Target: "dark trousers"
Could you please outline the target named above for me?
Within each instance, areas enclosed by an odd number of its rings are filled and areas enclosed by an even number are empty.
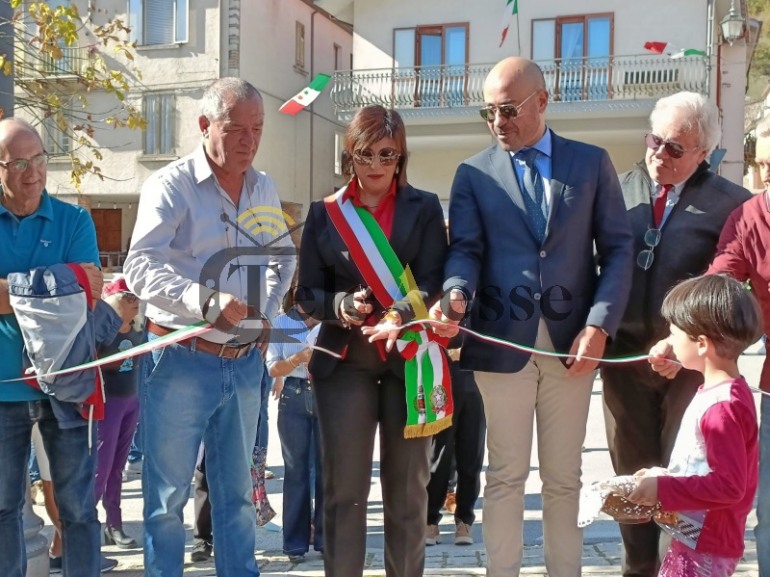
[[[209,500],[207,479],[205,473],[205,453],[201,456],[200,463],[196,468],[194,472],[194,539],[208,542],[209,544],[213,543],[213,539],[211,513],[211,505]]]
[[[403,380],[391,373],[379,359],[373,347],[353,338],[345,361],[340,363],[327,378],[313,378],[322,444],[324,492],[324,564],[326,577],[351,577],[363,575],[366,550],[366,531],[367,502],[370,489],[375,434],[379,426],[385,545],[385,569],[387,577],[422,577],[424,566],[424,536],[427,507],[427,485],[429,478],[429,438],[404,439],[404,428],[406,421],[405,388]]]
[[[623,365],[609,366],[601,369],[604,390],[605,420],[608,444],[614,469],[617,475],[633,474],[639,469],[654,466],[667,466],[684,412],[703,381],[703,376],[694,371],[682,369],[674,380],[664,379],[653,371],[645,361]],[[654,522],[637,525],[620,524],[620,530],[625,552],[622,567],[624,577],[655,577],[659,572],[659,530]]]
[[[474,508],[480,492],[480,473],[483,466],[486,426],[483,403],[480,392],[475,388],[453,389],[454,411],[451,427],[434,436],[432,445],[431,476],[427,487],[428,495],[428,507],[427,524],[438,525],[441,519],[440,510],[444,502],[455,462],[457,474],[455,522],[460,521],[471,526],[475,519]]]

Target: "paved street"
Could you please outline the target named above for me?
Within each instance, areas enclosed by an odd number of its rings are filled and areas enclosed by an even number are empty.
[[[443,543],[426,549],[426,575],[458,577],[483,574],[486,559],[482,539],[483,516],[482,511],[483,494],[477,503],[477,520],[473,527],[474,545],[460,547],[453,544],[453,525],[451,517],[445,517],[441,526]],[[291,565],[281,550],[280,515],[266,528],[257,528],[257,556],[264,576],[323,576],[322,556],[312,551],[304,563]],[[619,575],[620,540],[617,524],[607,518],[598,521],[586,528],[584,536],[584,575]],[[532,473],[526,487],[524,574],[538,576],[546,574],[543,560],[540,487],[537,457],[533,455],[531,466]],[[612,472],[605,440],[601,395],[601,382],[597,380],[592,399],[584,453],[584,483],[611,477]],[[369,530],[366,575],[383,576],[383,543],[382,506],[377,456],[375,453],[375,467],[368,509]],[[277,406],[271,399],[270,414],[271,430],[267,466],[276,474],[276,479],[266,482],[273,507],[280,513],[283,466],[279,441],[275,425]],[[140,538],[142,533],[141,518],[142,501],[140,479],[134,478],[123,485],[123,505],[124,529],[133,536]],[[112,546],[102,548],[106,555],[119,561],[118,568],[111,574],[127,577],[138,577],[143,575],[141,550],[124,551]],[[756,550],[751,529],[756,521],[752,513],[746,535],[746,553],[736,575],[743,577],[757,577]],[[757,384],[763,357],[751,352],[756,350],[756,345],[741,360],[741,370],[752,385]],[[199,565],[186,564],[184,576],[208,577],[216,575],[212,561]],[[192,498],[184,512],[188,530],[188,551],[192,541],[191,521],[193,517]],[[43,506],[35,506],[36,513],[45,518]],[[50,536],[50,522],[46,519],[46,530]]]

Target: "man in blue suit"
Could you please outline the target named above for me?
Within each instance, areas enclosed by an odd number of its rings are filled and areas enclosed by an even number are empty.
[[[617,329],[627,303],[633,264],[633,242],[617,174],[605,150],[557,136],[544,123],[548,97],[541,69],[527,58],[512,57],[497,63],[484,82],[485,107],[480,110],[497,144],[464,161],[456,171],[449,208],[450,248],[445,270],[445,297],[433,315],[455,325],[468,310],[472,330],[529,346],[574,355],[566,360],[520,352],[474,339],[466,339],[460,367],[474,372],[484,403],[488,429],[489,466],[484,497],[484,537],[488,558],[487,576],[508,577],[519,575],[523,541],[524,488],[528,476],[535,415],[542,489],[546,571],[553,577],[577,577],[581,574],[582,534],[577,524],[582,448],[595,369],[608,341]],[[458,329],[448,326],[436,330],[448,336]]]

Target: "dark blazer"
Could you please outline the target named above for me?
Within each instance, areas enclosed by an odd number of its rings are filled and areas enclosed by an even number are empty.
[[[651,346],[669,334],[669,328],[660,313],[662,302],[667,292],[677,283],[704,273],[715,255],[720,233],[731,212],[752,196],[748,191],[709,170],[708,164],[703,162],[685,183],[678,200],[662,227],[660,241],[654,249],[654,260],[649,270],[634,266],[631,294],[619,331],[611,349],[612,357],[647,352]],[[647,248],[644,242],[645,232],[654,225],[650,199],[655,187],[644,161],[640,161],[631,171],[620,175],[621,185],[635,245],[635,255]]]
[[[306,313],[323,322],[317,342],[319,346],[341,353],[345,351],[353,334],[360,335],[360,330],[344,328],[339,321],[338,314],[341,301],[346,294],[367,284],[352,261],[346,246],[329,218],[323,200],[311,204],[304,227],[300,249],[298,302]],[[443,211],[436,195],[416,189],[408,185],[397,189],[394,219],[390,239],[391,245],[403,266],[409,266],[428,308],[440,296],[447,242]],[[311,375],[327,378],[340,360],[325,354],[313,354],[309,368]],[[399,376],[403,375],[403,360],[393,348],[388,361],[391,369]],[[415,315],[407,303],[399,303],[396,307],[406,321]],[[378,319],[384,311],[378,303],[374,302],[374,316]]]
[[[473,298],[470,314],[470,327],[479,332],[529,346],[535,343],[540,317],[544,317],[557,352],[567,352],[578,333],[587,325],[596,325],[613,335],[619,326],[629,293],[633,262],[633,241],[617,175],[606,151],[594,146],[562,138],[552,133],[551,199],[545,239],[541,245],[534,234],[508,152],[495,145],[468,159],[458,167],[452,187],[449,211],[450,247],[445,273],[444,291],[457,286]],[[466,340],[460,362],[463,369],[506,373],[517,372],[524,367],[530,355],[471,338]]]

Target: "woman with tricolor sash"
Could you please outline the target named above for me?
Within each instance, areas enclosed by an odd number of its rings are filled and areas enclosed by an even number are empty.
[[[366,521],[375,434],[379,425],[380,467],[383,495],[386,576],[392,577],[419,577],[423,574],[430,436],[451,424],[452,400],[444,353],[432,332],[415,325],[392,333],[392,338],[371,343],[361,328],[384,324],[400,326],[427,316],[427,310],[440,295],[447,244],[443,212],[436,195],[413,188],[406,180],[407,155],[405,127],[398,113],[379,106],[361,108],[348,126],[344,139],[344,171],[351,181],[337,193],[311,205],[304,227],[300,255],[298,302],[306,313],[322,321],[316,345],[337,353],[339,357],[316,351],[308,367],[313,378],[323,451],[325,574],[329,577],[349,577],[363,574],[366,548]]]

